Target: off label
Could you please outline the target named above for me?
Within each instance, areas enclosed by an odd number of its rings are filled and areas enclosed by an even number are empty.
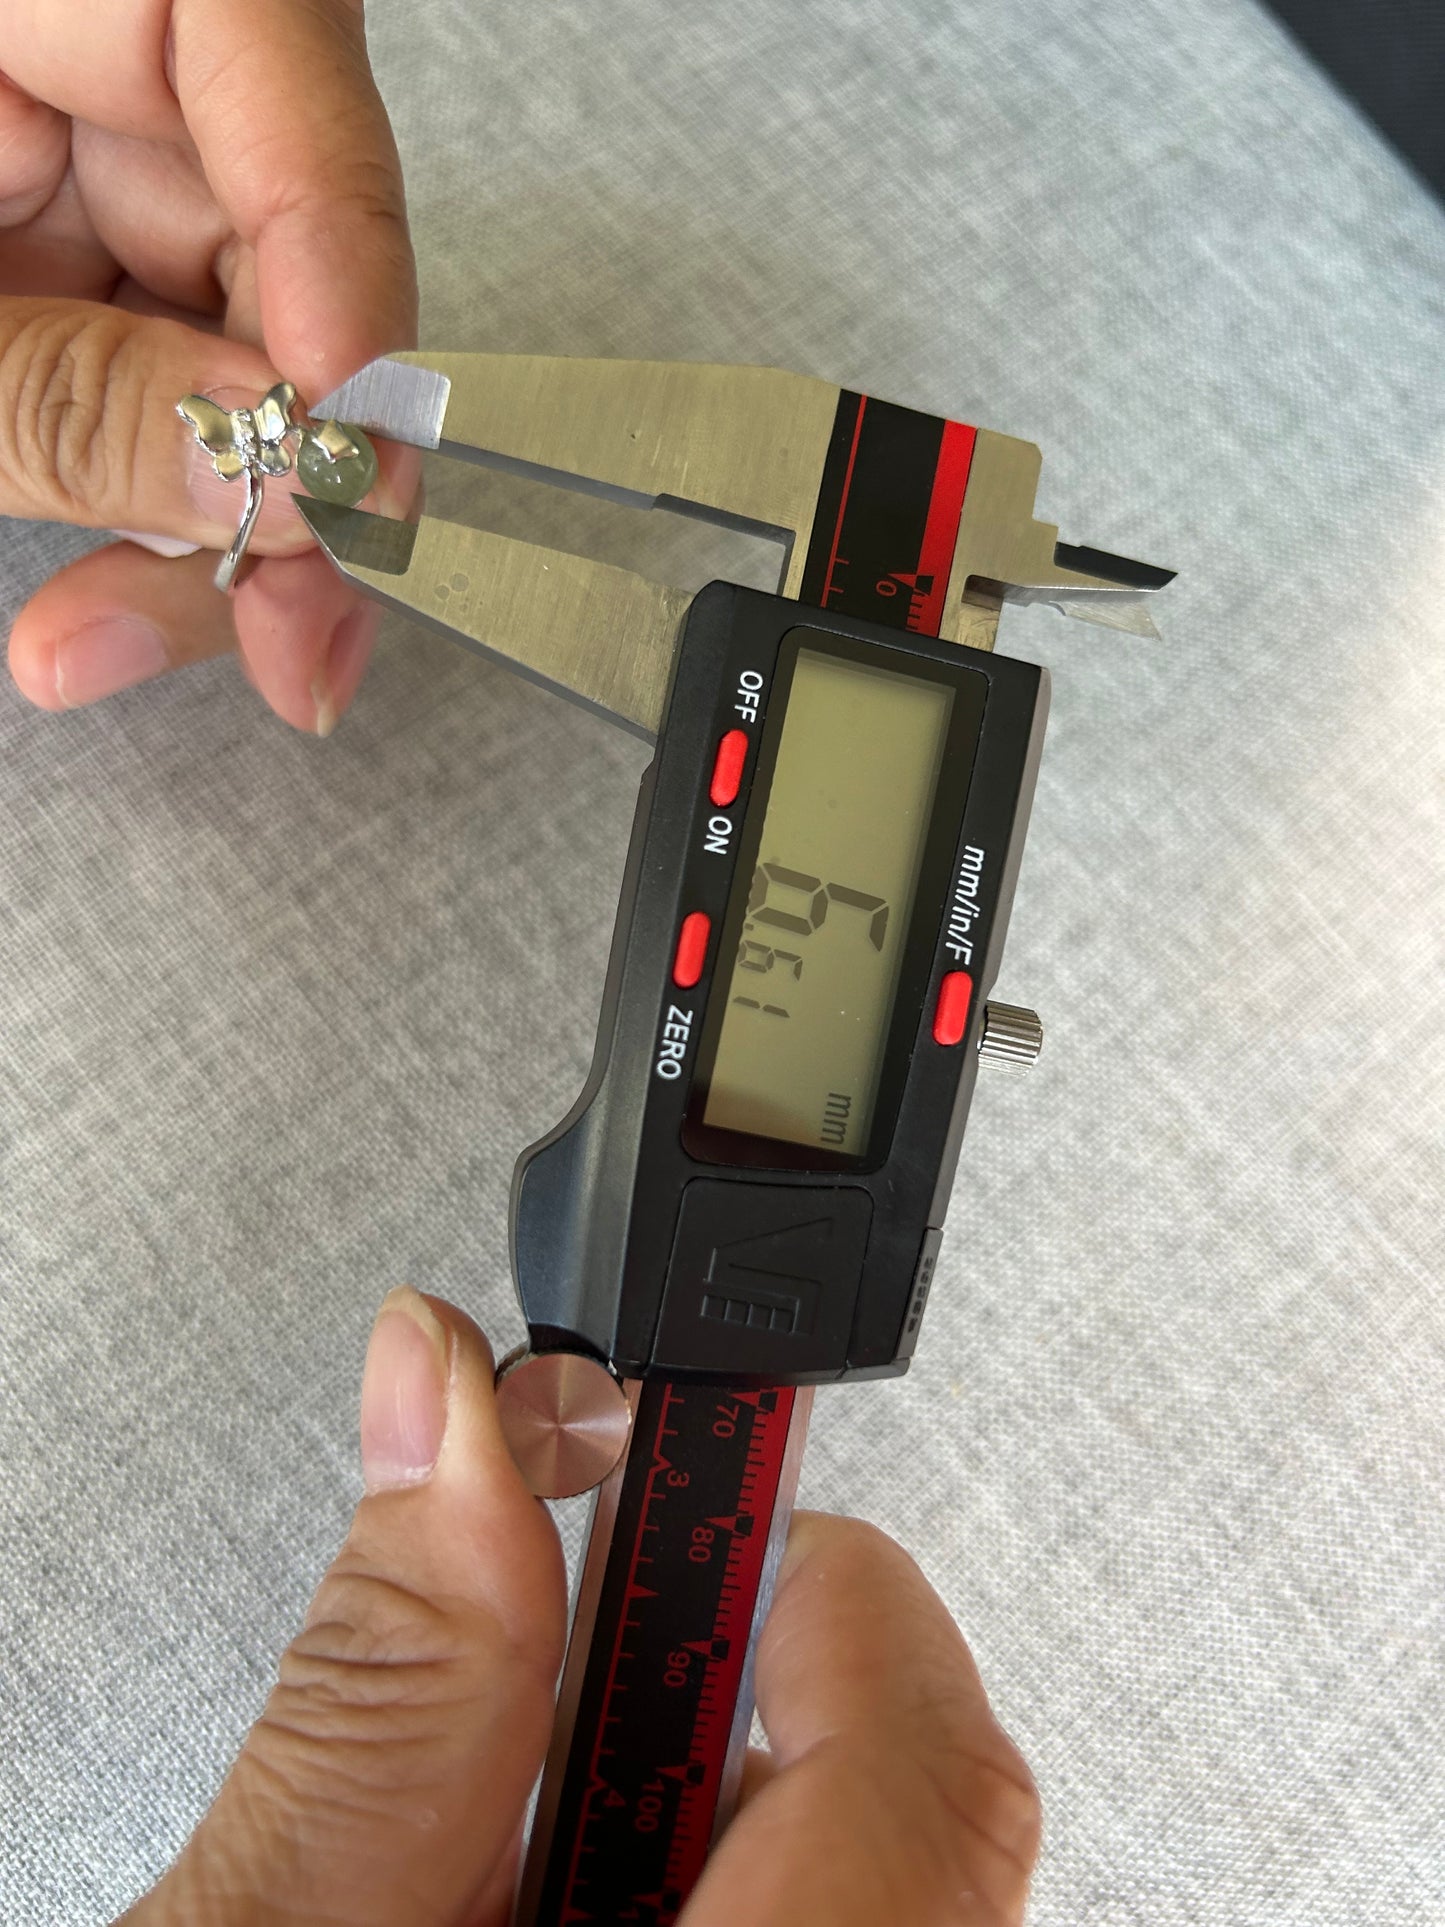
[[[764,684],[764,677],[757,670],[744,670],[739,677],[734,708],[736,714],[748,725],[756,724],[760,711],[760,699]]]

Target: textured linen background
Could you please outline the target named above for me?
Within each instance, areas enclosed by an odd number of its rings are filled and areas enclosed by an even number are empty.
[[[375,60],[407,161],[432,345],[776,362],[1037,439],[1047,451],[1041,507],[1068,537],[1178,566],[1160,646],[1016,611],[1002,641],[1055,667],[1055,715],[1001,993],[1041,1009],[1050,1041],[1032,1080],[982,1079],[923,1345],[907,1380],[821,1395],[803,1497],[880,1520],[919,1556],[965,1628],[1048,1806],[1035,1927],[1403,1923],[1445,1918],[1445,1358],[1441,965],[1445,815],[1445,225],[1440,210],[1264,16],[1239,0],[831,0],[693,5],[373,0]],[[418,631],[394,625],[354,712],[324,745],[271,721],[230,663],[202,668],[86,714],[49,718],[0,690],[3,978],[0,1402],[0,1916],[6,1922],[100,1922],[158,1875],[211,1797],[358,1494],[353,1414],[366,1331],[383,1290],[403,1278],[460,1300],[504,1346],[520,1335],[505,1259],[505,1199],[515,1152],[562,1112],[584,1075],[641,747]],[[437,498],[701,581],[726,546],[598,508],[533,514],[540,491],[475,486]],[[7,615],[84,538],[9,524],[0,533],[0,609]]]

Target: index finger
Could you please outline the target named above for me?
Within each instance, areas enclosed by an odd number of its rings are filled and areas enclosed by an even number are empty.
[[[907,1921],[910,1927],[1011,1927],[1021,1920],[1038,1841],[1039,1805],[1026,1765],[993,1717],[974,1663],[947,1609],[912,1560],[884,1534],[855,1521],[800,1514],[757,1656],[757,1701],[778,1768],[723,1835],[684,1916],[686,1927],[725,1927],[743,1917],[754,1927],[870,1927],[882,1920]]]
[[[241,239],[255,249],[263,333],[269,357],[309,401],[317,399],[371,358],[415,343],[417,295],[400,162],[389,121],[370,70],[361,0],[247,0],[174,0],[168,57],[175,90],[213,191]]]

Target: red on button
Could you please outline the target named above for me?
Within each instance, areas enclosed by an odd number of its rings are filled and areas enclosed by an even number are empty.
[[[738,727],[726,733],[721,740],[717,754],[709,792],[712,803],[720,807],[730,805],[738,795],[749,742],[748,733]]]
[[[933,1035],[936,1042],[945,1046],[953,1046],[960,1042],[965,1033],[973,988],[971,976],[965,970],[946,973],[941,982],[934,1016]]]
[[[673,967],[673,981],[679,988],[688,989],[695,987],[702,975],[711,928],[710,917],[704,912],[693,912],[683,919]]]

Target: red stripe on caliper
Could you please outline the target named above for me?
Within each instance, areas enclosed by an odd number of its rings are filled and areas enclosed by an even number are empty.
[[[529,1927],[635,1922],[642,1927],[671,1927],[702,1870],[718,1820],[735,1717],[745,1697],[750,1642],[798,1397],[792,1388],[737,1391],[723,1385],[652,1383],[642,1387],[634,1440],[616,1492],[617,1516],[588,1643],[568,1660],[582,1668],[565,1761],[556,1762],[555,1830],[525,1885],[533,1900],[520,1915]]]
[[[834,577],[838,563],[839,549],[868,398],[861,395],[857,397],[857,406],[846,465],[842,479],[820,600],[825,609],[834,591]]]
[[[919,557],[918,575],[932,579],[928,594],[917,599],[909,627],[924,635],[936,635],[940,630],[977,433],[973,426],[947,420],[945,424]]]
[[[719,1796],[759,1592],[795,1398],[793,1390],[779,1390],[773,1411],[757,1413],[739,1499],[739,1511],[759,1523],[747,1537],[731,1532],[714,1641],[725,1644],[726,1658],[708,1657],[689,1764],[701,1768],[701,1777],[686,1776],[667,1870],[669,1887],[688,1894],[701,1874],[711,1842]],[[757,1394],[738,1395],[739,1400],[756,1404]],[[727,1521],[719,1520],[716,1530],[728,1530]]]
[[[940,630],[976,438],[975,428],[843,390],[824,464],[816,515],[801,576],[800,600],[835,612],[855,615],[934,636]]]

